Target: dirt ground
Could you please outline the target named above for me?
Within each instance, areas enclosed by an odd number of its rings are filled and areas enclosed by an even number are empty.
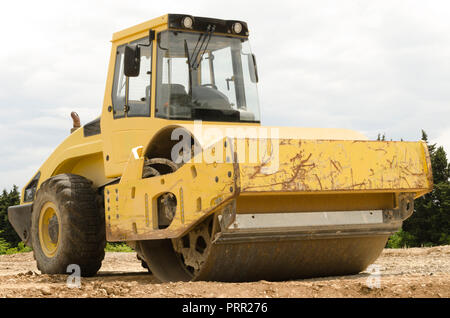
[[[220,283],[216,282],[160,283],[142,268],[134,253],[107,253],[101,269],[97,276],[92,278],[81,278],[81,288],[68,288],[66,275],[43,275],[37,270],[32,253],[8,255],[0,255],[0,298],[7,297],[155,297],[159,298],[170,297],[180,297],[187,298],[208,297],[239,298],[243,297],[260,298],[271,298],[286,297],[290,298],[317,297],[398,297],[402,298],[413,297],[450,297],[450,245],[430,248],[417,248],[390,250],[386,249],[372,267],[358,275],[277,282],[260,281],[249,283]]]

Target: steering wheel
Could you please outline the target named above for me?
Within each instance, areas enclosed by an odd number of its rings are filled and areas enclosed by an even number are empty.
[[[205,87],[211,87],[217,90],[218,89],[216,85],[214,84],[204,84],[200,86]]]

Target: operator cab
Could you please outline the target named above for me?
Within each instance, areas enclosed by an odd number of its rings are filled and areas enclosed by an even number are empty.
[[[243,22],[230,21],[177,15],[169,15],[169,29],[161,31],[156,34],[156,70],[153,74],[156,78],[155,101],[155,117],[173,120],[195,120],[233,122],[245,122],[260,123],[260,114],[257,87],[258,78],[255,57],[251,52],[248,37],[247,25]],[[135,47],[129,50],[125,49],[124,60],[126,77],[131,81],[135,78],[152,74],[149,57],[151,51],[148,39],[135,42]],[[135,114],[140,113],[149,106],[150,92],[150,85],[140,91],[146,94],[140,98],[135,98],[127,103],[131,109],[125,110]],[[140,61],[141,65],[133,65],[133,61]]]

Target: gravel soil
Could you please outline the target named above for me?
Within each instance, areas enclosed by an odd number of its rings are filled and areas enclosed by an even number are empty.
[[[244,283],[195,282],[160,283],[142,268],[134,253],[107,253],[101,269],[96,277],[88,278],[81,278],[81,288],[69,288],[66,275],[42,275],[37,269],[32,253],[26,253],[10,255],[0,255],[0,298],[9,297],[117,297],[196,298],[208,297],[239,298],[243,297],[260,298],[271,298],[286,297],[290,298],[317,297],[379,297],[398,298],[421,297],[450,297],[450,245],[428,248],[386,249],[373,265],[359,275],[320,278],[279,282],[263,281]]]

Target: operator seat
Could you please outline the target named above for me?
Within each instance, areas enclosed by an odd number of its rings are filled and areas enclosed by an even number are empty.
[[[214,88],[203,86],[197,86],[193,87],[192,94],[192,98],[193,102],[201,108],[209,109],[213,109],[224,110],[232,109],[232,107],[227,96],[218,90]]]

